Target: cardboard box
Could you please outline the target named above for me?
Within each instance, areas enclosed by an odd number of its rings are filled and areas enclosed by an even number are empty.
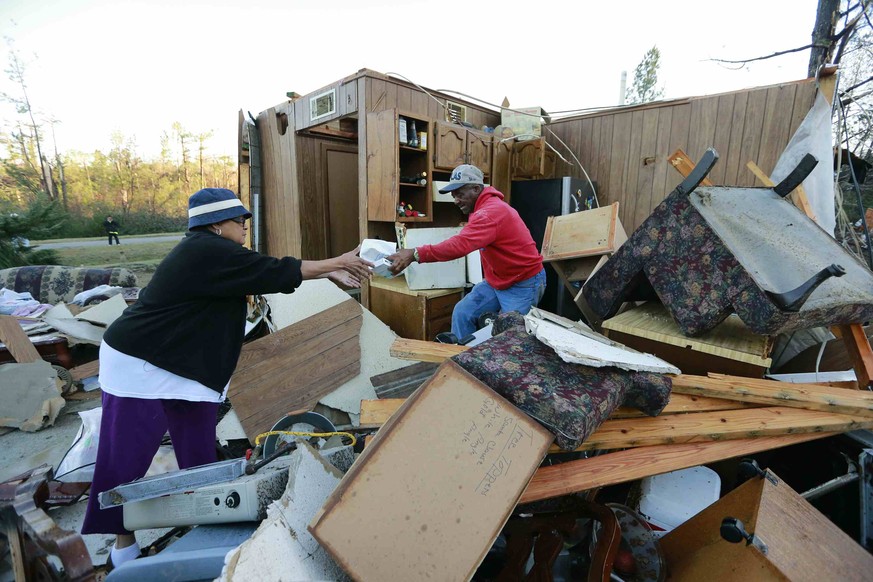
[[[463,257],[452,261],[422,264],[412,263],[404,272],[408,288],[414,290],[464,287],[467,281],[466,264],[466,258]],[[437,244],[461,232],[461,227],[448,227],[446,228],[410,228],[406,229],[404,248],[412,248],[427,244]]]
[[[450,360],[442,365],[431,380],[414,393],[383,427],[308,526],[313,535],[353,579],[364,581],[405,580],[469,580],[493,543],[547,451],[553,437],[545,429]]]
[[[512,130],[513,134],[518,137],[519,141],[531,139],[535,139],[541,136],[543,123],[547,122],[549,118],[548,114],[540,107],[531,107],[527,108],[523,108],[501,109],[501,125]]]

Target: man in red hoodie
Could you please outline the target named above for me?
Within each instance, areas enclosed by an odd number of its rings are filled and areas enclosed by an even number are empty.
[[[540,301],[545,290],[546,280],[541,257],[528,229],[514,208],[504,202],[504,195],[493,187],[485,187],[482,170],[466,163],[454,169],[449,182],[439,193],[451,193],[455,203],[463,213],[469,215],[469,222],[460,233],[436,245],[425,245],[412,249],[402,249],[387,258],[393,263],[391,270],[394,274],[400,273],[414,261],[422,263],[449,261],[463,257],[475,250],[480,250],[484,277],[455,307],[452,316],[452,333],[460,340],[476,331],[479,317],[482,313],[516,311],[525,314]]]

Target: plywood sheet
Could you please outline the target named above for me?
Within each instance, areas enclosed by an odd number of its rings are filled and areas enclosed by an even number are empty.
[[[346,301],[244,346],[228,392],[228,396],[249,439],[253,442],[257,435],[267,431],[286,413],[312,409],[321,398],[359,374],[361,355],[359,338],[362,322],[361,307],[353,301]]]
[[[616,202],[609,206],[548,218],[542,246],[543,260],[547,262],[557,260],[599,255],[614,252],[621,242],[616,243],[617,228],[623,231],[618,216],[620,203]]]
[[[527,483],[545,455],[552,436],[516,408],[452,362],[445,363],[430,382],[417,391],[379,433],[309,525],[309,530],[355,580],[469,580],[496,538]]]
[[[709,354],[756,365],[765,368],[769,367],[771,361],[769,354],[772,348],[771,339],[767,336],[756,334],[747,328],[737,316],[730,316],[715,328],[698,337],[692,338],[686,337],[660,302],[653,301],[620,314],[604,322],[602,327],[606,330],[622,333],[688,349],[694,352]]]

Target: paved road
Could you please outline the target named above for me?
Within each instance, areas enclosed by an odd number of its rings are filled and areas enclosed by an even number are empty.
[[[30,243],[33,248],[50,249],[107,246],[107,239],[97,241],[77,241],[43,244],[36,242]],[[135,244],[179,241],[184,235],[166,235],[168,236],[150,237],[120,237],[121,246]]]

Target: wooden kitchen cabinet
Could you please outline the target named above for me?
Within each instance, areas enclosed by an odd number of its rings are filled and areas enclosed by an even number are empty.
[[[462,164],[471,164],[480,168],[486,175],[490,173],[492,156],[492,134],[475,130],[456,124],[437,121],[434,124],[434,143],[433,166],[435,170],[449,171]]]
[[[431,175],[428,157],[429,147],[413,147],[399,143],[399,121],[402,117],[407,123],[415,122],[416,131],[429,135],[430,121],[390,109],[367,114],[367,195],[368,221],[432,222],[432,198]],[[425,216],[398,216],[398,207],[403,201]],[[413,179],[424,179],[424,184],[414,183]]]
[[[454,306],[461,299],[463,289],[449,289],[409,290],[403,276],[390,279],[375,277],[370,280],[369,299],[369,310],[401,337],[411,339],[434,341],[436,334],[451,331],[451,317]]]

